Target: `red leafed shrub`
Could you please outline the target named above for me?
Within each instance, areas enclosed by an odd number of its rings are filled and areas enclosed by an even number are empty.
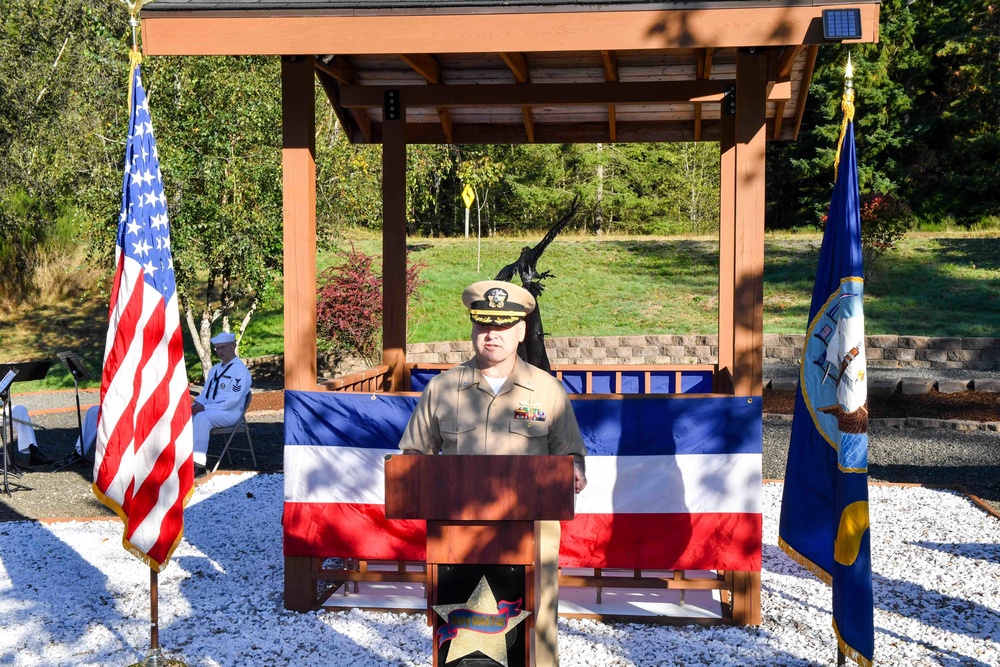
[[[355,249],[337,252],[341,261],[320,274],[318,282],[317,311],[317,332],[321,342],[321,348],[338,350],[359,356],[369,363],[374,364],[381,360],[382,307],[382,276],[376,268],[376,258]],[[409,263],[406,274],[406,294],[408,299],[422,283],[418,273],[425,265],[421,263]]]
[[[898,243],[912,226],[914,215],[906,202],[888,194],[868,193],[860,197],[860,210],[862,241],[862,251],[865,273],[865,281],[869,282],[883,255],[888,252],[896,249]]]

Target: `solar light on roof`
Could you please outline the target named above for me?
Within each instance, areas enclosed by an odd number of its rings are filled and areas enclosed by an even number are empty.
[[[826,9],[822,10],[823,31],[824,39],[832,41],[852,40],[861,39],[862,35],[861,24],[861,13],[859,8],[850,8],[846,9]]]

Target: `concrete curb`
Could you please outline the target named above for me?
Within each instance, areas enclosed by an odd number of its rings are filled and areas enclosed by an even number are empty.
[[[967,391],[975,391],[987,393],[1000,393],[1000,380],[990,378],[982,379],[936,379],[920,377],[897,377],[893,378],[870,378],[868,382],[868,394],[883,396],[890,396],[899,391],[906,395],[919,395],[935,391],[942,393],[957,393]],[[762,388],[778,391],[795,391],[798,385],[798,376],[783,376],[771,378],[763,377]]]
[[[987,432],[1000,432],[1000,422],[980,422],[965,420],[953,420],[926,418],[909,417],[907,418],[881,418],[869,420],[869,426],[876,426],[884,428],[899,428],[932,429],[939,428],[953,430],[961,432],[982,431]],[[794,415],[778,413],[764,413],[764,416],[776,421],[791,422]]]

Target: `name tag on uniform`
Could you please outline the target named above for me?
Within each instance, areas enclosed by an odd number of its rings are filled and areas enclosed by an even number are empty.
[[[514,412],[515,419],[533,421],[546,421],[546,415],[539,404],[528,402],[521,402],[518,407]]]

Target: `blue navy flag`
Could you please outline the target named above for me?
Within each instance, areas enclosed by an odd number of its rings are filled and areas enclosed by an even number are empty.
[[[93,489],[97,497],[121,517],[125,526],[122,546],[156,571],[162,571],[182,537],[184,508],[193,491],[192,436],[190,405],[165,197],[147,101],[137,61],[131,72],[130,115],[116,251],[116,270],[111,297],[98,420]]]
[[[779,530],[779,544],[790,556],[833,587],[833,622],[841,651],[860,665],[870,667],[873,659],[874,633],[867,476],[868,425],[863,297],[864,292],[859,197],[853,125],[853,97],[850,90],[844,104],[845,121],[837,175],[822,244],[803,352],[785,478]]]

